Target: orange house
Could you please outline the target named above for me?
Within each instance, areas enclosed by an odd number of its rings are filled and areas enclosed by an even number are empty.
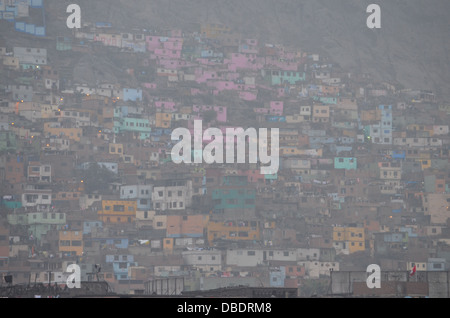
[[[167,230],[166,228],[167,237],[171,238],[182,237],[203,237],[204,229],[210,217],[206,215],[168,215],[167,218]]]
[[[174,248],[174,239],[172,238],[164,238],[163,241],[163,248],[164,252],[172,253]]]
[[[219,239],[236,241],[245,241],[260,240],[260,225],[258,221],[251,221],[232,221],[220,222],[210,221],[207,225],[207,238],[210,245],[212,245],[214,241]]]
[[[171,114],[167,113],[156,113],[155,120],[155,127],[158,128],[170,128],[171,126],[171,121],[172,117]]]
[[[339,87],[335,86],[330,86],[322,85],[322,93],[331,95],[335,95],[339,94]]]
[[[74,255],[81,256],[83,252],[83,236],[82,231],[66,230],[59,230],[59,252],[68,253]]]
[[[14,184],[20,183],[25,181],[25,174],[24,165],[23,161],[18,162],[17,158],[8,156],[6,159],[5,167],[4,172],[5,170],[5,178],[9,183]]]
[[[103,222],[110,223],[133,223],[135,220],[137,208],[137,201],[115,200],[102,200],[102,210],[98,211],[98,215],[99,219]]]
[[[83,136],[83,132],[82,128],[71,128],[59,127],[56,125],[52,126],[52,124],[56,124],[52,122],[50,123],[44,123],[44,133],[51,135],[61,136],[65,136],[70,139],[78,142],[80,141],[82,136]]]

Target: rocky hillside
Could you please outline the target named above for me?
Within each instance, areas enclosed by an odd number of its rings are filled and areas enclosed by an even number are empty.
[[[448,16],[450,12],[450,0],[298,0],[95,0],[76,0],[82,10],[82,19],[89,22],[99,21],[112,23],[117,26],[146,28],[161,27],[173,27],[190,28],[194,23],[211,22],[220,22],[228,25],[250,36],[256,36],[266,41],[295,46],[328,54],[334,61],[351,70],[371,73],[376,78],[393,82],[398,82],[409,88],[422,88],[432,90],[441,96],[450,99],[450,22]],[[366,27],[366,7],[371,3],[378,3],[381,8],[381,29],[371,30]],[[53,14],[61,12],[65,15],[65,6],[75,1],[69,0],[48,0],[48,5]]]

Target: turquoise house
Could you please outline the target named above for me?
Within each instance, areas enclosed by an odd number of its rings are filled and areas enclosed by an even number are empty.
[[[336,169],[355,170],[357,169],[357,158],[350,158],[340,157],[336,157],[334,161],[334,168]]]
[[[294,85],[298,82],[302,82],[306,80],[306,74],[303,72],[294,71],[272,70],[263,70],[262,73],[265,79],[269,81],[271,85],[282,85],[288,83],[286,84]]]
[[[150,123],[148,119],[142,118],[124,117],[126,118],[114,118],[114,132],[116,133],[127,132],[131,132],[136,133],[140,135],[140,139],[145,139],[150,138],[151,130]]]

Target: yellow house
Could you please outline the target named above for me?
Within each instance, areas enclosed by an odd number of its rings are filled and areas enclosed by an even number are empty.
[[[174,244],[174,238],[164,238],[163,241],[163,249],[165,252],[169,252],[169,253],[173,252]]]
[[[431,159],[422,159],[418,161],[422,164],[421,165],[422,170],[425,170],[431,168]]]
[[[426,125],[414,124],[411,124],[407,125],[406,129],[410,131],[414,131],[427,132],[430,137],[434,135],[434,130],[432,125]]]
[[[57,115],[59,111],[58,105],[45,104],[41,104],[41,116],[43,119],[56,118],[60,115]]]
[[[19,61],[20,60],[16,57],[10,56],[4,56],[3,59],[3,65],[9,68],[13,68],[12,69],[18,70],[20,66]]]
[[[171,114],[167,113],[156,113],[155,120],[155,127],[160,128],[170,128],[171,126],[171,121],[172,117]]]
[[[98,215],[99,219],[103,222],[110,223],[134,223],[136,216],[137,205],[136,201],[116,200],[102,200],[102,210],[98,211]]]
[[[280,155],[283,156],[295,156],[302,155],[303,149],[300,149],[296,147],[280,147]]]
[[[416,271],[427,271],[427,263],[425,262],[415,262],[409,261],[411,262],[407,262],[407,270],[410,271],[416,266]]]
[[[330,107],[326,105],[314,105],[313,108],[312,116],[313,118],[313,122],[317,123],[321,122],[324,123],[329,122],[330,114]]]
[[[368,110],[361,110],[360,117],[361,117],[361,121],[366,122],[376,121],[380,121],[381,119],[381,110],[377,108],[378,109]]]
[[[70,139],[78,142],[80,141],[83,134],[82,132],[82,128],[68,128],[53,126],[51,125],[56,123],[47,122],[49,123],[44,123],[44,133],[46,133],[52,135],[61,136],[65,136]]]
[[[118,144],[110,143],[109,146],[109,154],[116,154],[122,156],[123,154],[123,144]]]
[[[363,227],[341,227],[337,226],[333,228],[333,242],[344,242],[348,243],[349,254],[365,250],[365,232]]]
[[[286,123],[300,123],[306,121],[304,117],[305,116],[299,115],[287,115],[286,118]]]
[[[59,252],[68,253],[74,255],[81,256],[83,252],[83,235],[82,231],[66,230],[59,230]]]

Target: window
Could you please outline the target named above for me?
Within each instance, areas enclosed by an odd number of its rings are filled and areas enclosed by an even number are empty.
[[[249,256],[255,256],[256,254],[256,252],[254,251],[248,251],[247,254]]]
[[[124,205],[114,205],[113,207],[113,211],[119,212],[123,212],[124,210]]]
[[[70,246],[70,240],[61,240],[60,242],[60,246]]]
[[[73,240],[72,242],[72,246],[82,246],[82,241],[80,240]]]

